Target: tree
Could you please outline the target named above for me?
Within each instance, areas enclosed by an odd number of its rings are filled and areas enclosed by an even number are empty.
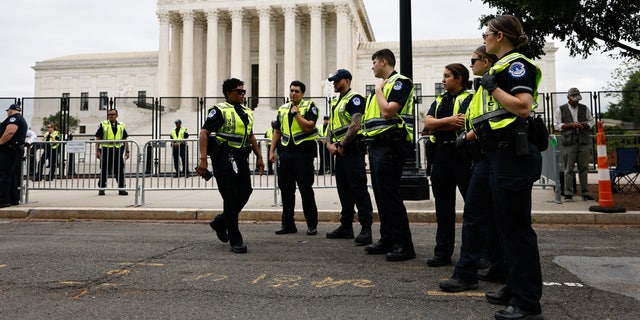
[[[613,86],[612,90],[621,90],[622,99],[615,103],[610,104],[607,111],[604,115],[608,118],[634,122],[635,126],[640,126],[640,65],[623,64],[623,65],[615,70],[613,75],[614,83],[608,85]],[[620,84],[623,79],[627,79],[622,86]]]
[[[595,52],[609,53],[610,58],[630,58],[640,61],[640,29],[637,24],[640,19],[640,0],[618,0],[614,1],[596,0],[482,0],[483,3],[497,9],[499,14],[511,14],[521,19],[525,31],[531,42],[521,50],[523,54],[538,58],[544,54],[543,48],[546,36],[565,41],[572,57],[580,55],[584,58]],[[480,17],[482,25],[495,16],[490,15]]]
[[[69,115],[68,118],[69,132],[66,132],[66,128],[62,128],[62,123],[61,112],[59,111],[54,114],[47,117],[43,118],[42,126],[39,131],[45,132],[47,131],[47,127],[49,123],[55,123],[62,134],[73,133],[78,127],[80,121],[74,117]]]

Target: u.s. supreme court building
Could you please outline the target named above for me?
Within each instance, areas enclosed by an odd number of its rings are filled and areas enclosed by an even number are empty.
[[[302,80],[307,86],[306,97],[313,97],[325,114],[327,97],[334,95],[328,76],[338,68],[348,68],[354,76],[352,89],[365,94],[378,82],[371,70],[371,53],[383,48],[389,48],[396,54],[398,71],[401,65],[398,42],[377,42],[363,0],[158,0],[159,51],[81,54],[38,61],[35,65],[35,97],[69,97],[69,113],[80,120],[79,134],[93,134],[100,120],[105,119],[109,101],[114,97],[122,121],[126,122],[128,132],[143,134],[151,130],[150,120],[156,112],[160,112],[164,136],[168,135],[175,119],[180,118],[193,134],[198,131],[198,111],[204,107],[197,102],[203,98],[205,108],[223,100],[220,86],[225,79],[235,77],[244,80],[250,105],[255,108],[256,132],[264,132],[275,115],[277,107],[288,97],[288,85],[293,80]],[[442,92],[442,74],[445,64],[460,63],[468,66],[472,51],[483,43],[478,29],[478,37],[473,39],[413,40],[413,79],[416,86],[416,95],[426,97],[418,100],[418,114],[425,113],[435,95]],[[555,46],[548,44],[544,58],[537,61],[543,71],[543,80],[539,92],[555,91]],[[43,118],[55,113],[58,106],[39,105],[36,99],[32,121],[37,127]],[[161,98],[162,109],[152,110],[153,98]]]

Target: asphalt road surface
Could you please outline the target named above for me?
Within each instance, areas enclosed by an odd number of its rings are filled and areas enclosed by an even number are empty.
[[[386,262],[383,256],[365,255],[362,247],[356,247],[352,240],[329,240],[323,236],[337,224],[320,224],[318,236],[306,236],[304,225],[299,222],[297,234],[277,236],[273,233],[280,225],[275,223],[242,223],[240,227],[249,249],[248,254],[235,254],[229,251],[229,245],[219,242],[207,224],[165,222],[49,221],[0,220],[0,319],[347,319],[493,319],[493,313],[504,308],[485,303],[484,292],[500,289],[500,284],[481,282],[478,290],[456,294],[446,294],[438,290],[438,282],[451,275],[453,267],[429,268],[424,261],[432,255],[436,225],[415,223],[411,226],[418,259],[402,262]],[[640,228],[620,226],[536,226],[540,247],[544,285],[542,303],[544,319],[640,319]]]

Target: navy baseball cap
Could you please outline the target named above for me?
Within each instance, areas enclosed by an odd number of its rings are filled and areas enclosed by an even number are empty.
[[[328,81],[338,81],[342,79],[347,79],[351,80],[352,79],[352,75],[351,74],[348,70],[344,69],[338,69],[335,73],[328,78]]]
[[[13,110],[21,112],[19,111],[21,111],[21,107],[17,104],[11,104],[7,110],[6,108],[6,111]]]
[[[180,123],[181,125],[182,121],[180,119],[176,119],[175,122],[176,123]]]

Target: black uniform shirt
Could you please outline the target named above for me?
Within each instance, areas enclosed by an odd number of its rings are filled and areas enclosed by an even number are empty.
[[[14,125],[18,126],[18,128],[10,140],[5,144],[10,145],[18,145],[22,146],[24,142],[26,137],[26,133],[28,129],[28,126],[25,121],[21,114],[17,113],[7,117],[0,126],[0,138],[4,133],[8,125]]]
[[[444,93],[442,100],[439,107],[437,107],[437,101],[433,102],[427,114],[435,118],[440,119],[452,116],[454,109],[455,101],[459,94],[466,91],[463,90],[454,95],[448,92],[448,91]],[[456,131],[438,131],[434,133],[437,142],[451,141],[456,139]],[[472,97],[472,95],[468,95],[461,103],[459,108],[458,113],[465,113],[468,107]]]
[[[537,71],[536,67],[531,64],[527,61],[523,59],[517,59],[512,61],[509,67],[505,70],[496,74],[496,80],[499,87],[508,93],[512,95],[523,92],[529,93],[533,95],[536,88],[536,75]],[[505,54],[508,55],[515,52],[515,50]]]

